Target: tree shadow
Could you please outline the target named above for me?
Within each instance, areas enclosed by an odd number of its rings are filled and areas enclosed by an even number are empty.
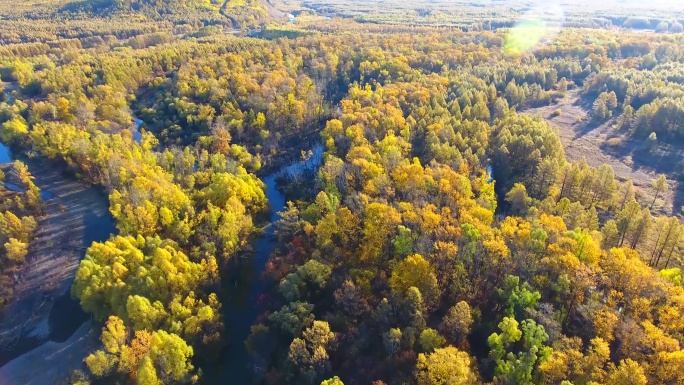
[[[586,96],[581,96],[576,99],[571,105],[576,108],[586,112],[587,116],[590,120],[582,121],[582,124],[577,124],[574,129],[575,133],[574,140],[584,136],[593,131],[604,125],[610,125],[614,122],[615,118],[614,117],[604,121],[598,121],[591,118],[591,111],[593,107],[593,103],[592,99]]]
[[[584,122],[580,125],[576,126],[575,131],[574,139],[578,139],[586,135],[600,127],[605,124],[609,124],[610,120],[607,122],[603,122],[595,121],[594,119]]]
[[[666,174],[668,180],[677,183],[673,191],[674,195],[673,202],[673,213],[678,213],[680,207],[684,206],[684,173],[681,172],[684,168],[684,143],[668,143],[657,146],[653,151],[649,151],[647,147],[645,146],[633,152],[632,156],[635,166],[646,167],[654,169],[658,173]]]
[[[113,5],[111,0],[82,0],[68,3],[58,9],[57,13],[66,14],[96,14],[108,9]]]
[[[572,103],[573,106],[581,108],[588,111],[592,109],[593,105],[591,98],[590,98],[585,95],[581,95],[580,93],[581,96],[577,98],[573,104]]]
[[[651,170],[659,174],[665,174],[669,182],[675,182],[676,186],[673,191],[674,195],[673,202],[673,207],[674,213],[678,213],[680,207],[684,206],[684,163],[684,141],[678,140],[670,140],[666,143],[661,143],[651,150],[645,140],[627,139],[619,146],[611,146],[605,143],[600,146],[601,150],[619,159],[627,157],[631,157],[633,163],[632,170],[644,169]]]

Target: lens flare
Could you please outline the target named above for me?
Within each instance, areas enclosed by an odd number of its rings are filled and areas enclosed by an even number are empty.
[[[531,51],[553,40],[559,33],[564,23],[565,19],[562,9],[559,4],[552,2],[545,2],[537,5],[525,12],[517,23],[509,31],[505,41],[504,48],[505,52],[513,54],[519,54]]]

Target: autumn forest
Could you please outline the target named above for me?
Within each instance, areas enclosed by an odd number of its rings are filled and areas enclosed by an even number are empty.
[[[26,1],[0,0],[0,384],[87,384],[508,385],[609,385],[684,384],[684,39],[684,8],[674,2],[504,1],[213,0],[70,0]]]

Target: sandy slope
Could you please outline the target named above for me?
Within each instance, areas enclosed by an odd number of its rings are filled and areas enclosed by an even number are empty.
[[[15,298],[5,311],[0,324],[0,347],[4,350],[16,343],[19,333],[23,330],[39,337],[46,337],[50,332],[47,320],[54,300],[69,292],[78,265],[93,240],[105,240],[114,229],[112,220],[108,211],[108,199],[99,189],[62,175],[60,168],[51,166],[46,160],[29,161],[29,170],[35,177],[35,182],[39,188],[52,194],[52,198],[46,201],[45,214],[39,221],[39,228],[31,245],[26,260],[19,273],[15,275]]]
[[[97,345],[95,333],[91,333],[91,323],[87,322],[81,326],[71,338],[63,343],[47,342],[36,349],[13,360],[0,368],[0,385],[50,385],[57,384],[64,380],[73,369],[84,369],[83,359]]]

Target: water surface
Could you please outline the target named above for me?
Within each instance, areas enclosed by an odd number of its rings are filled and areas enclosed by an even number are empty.
[[[0,143],[0,164],[8,163],[12,161],[11,154],[11,152],[9,148],[1,142]]]
[[[312,156],[305,162],[300,161],[289,165],[263,178],[263,182],[266,186],[266,194],[271,210],[269,225],[264,228],[264,232],[256,241],[254,245],[254,255],[249,259],[238,261],[237,265],[231,268],[238,279],[223,283],[228,296],[227,300],[223,300],[223,314],[226,325],[229,347],[222,354],[217,363],[210,363],[205,370],[202,383],[209,385],[220,385],[231,384],[248,385],[253,382],[253,371],[250,366],[249,357],[245,347],[244,342],[251,333],[251,327],[255,322],[262,311],[258,306],[260,297],[266,294],[270,286],[262,277],[268,260],[279,244],[275,236],[275,224],[280,218],[280,212],[286,207],[286,198],[277,188],[276,177],[286,174],[294,176],[309,168],[317,167],[322,163],[323,146],[319,144],[312,149]]]

